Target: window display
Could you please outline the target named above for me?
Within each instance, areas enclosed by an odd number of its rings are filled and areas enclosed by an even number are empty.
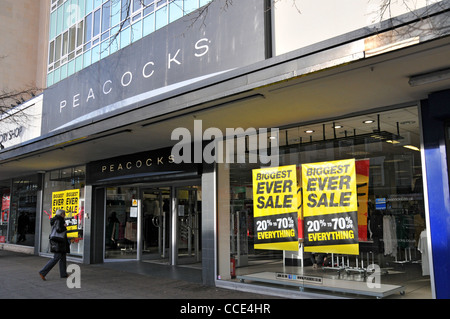
[[[429,263],[426,250],[425,215],[422,181],[418,111],[415,106],[306,126],[296,126],[279,131],[279,163],[277,167],[248,163],[230,163],[218,164],[218,256],[218,279],[277,285],[315,292],[351,293],[377,297],[397,296],[401,298],[413,294],[422,298],[431,298]],[[226,244],[223,240],[224,232],[230,233]]]
[[[41,253],[49,253],[48,240],[48,236],[51,229],[50,224],[50,220],[58,209],[62,209],[66,211],[65,218],[67,229],[67,236],[71,243],[70,248],[70,256],[79,257],[83,257],[84,229],[84,197],[85,175],[85,169],[84,166],[52,171],[45,174],[42,221],[41,244]]]

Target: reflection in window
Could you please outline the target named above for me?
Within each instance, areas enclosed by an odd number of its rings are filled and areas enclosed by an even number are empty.
[[[93,38],[95,38],[100,32],[100,25],[101,11],[99,8],[98,10],[94,12],[93,20]]]
[[[102,12],[102,32],[104,32],[110,28],[110,21],[111,15],[110,0],[103,5]]]
[[[133,7],[132,11],[133,13],[140,9],[141,7],[141,0],[133,0]]]
[[[92,32],[92,14],[90,14],[86,16],[85,23],[85,31],[84,42],[86,43],[90,41],[91,40]]]
[[[83,21],[80,21],[80,23],[78,23],[77,30],[77,37],[76,46],[79,47],[83,44],[83,37],[84,31],[83,27],[84,25]]]
[[[54,60],[54,42],[53,40],[50,44],[49,53],[49,62],[47,63],[52,64]]]
[[[60,35],[56,38],[55,51],[55,61],[59,61],[59,60],[61,57],[61,50],[62,36]]]
[[[69,29],[69,52],[71,52],[75,50],[76,36],[76,27],[75,25]]]

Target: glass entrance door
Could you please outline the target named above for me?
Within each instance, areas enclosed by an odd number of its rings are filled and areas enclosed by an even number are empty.
[[[170,244],[169,240],[170,222],[171,211],[170,207],[171,195],[171,187],[159,187],[161,188],[144,189],[142,193],[142,261],[148,261],[159,262],[165,264],[169,263],[169,250]]]
[[[104,260],[132,259],[169,265],[194,264],[201,262],[201,186],[187,186],[179,187],[173,186],[153,187],[121,186],[106,188],[104,255]]]
[[[201,262],[201,217],[200,202],[198,197],[201,193],[197,187],[184,187],[182,188],[176,188],[176,224],[177,233],[176,240],[176,264],[192,264]]]
[[[137,259],[138,241],[137,225],[138,223],[138,189],[135,187],[107,187],[105,214],[105,226],[104,259]]]

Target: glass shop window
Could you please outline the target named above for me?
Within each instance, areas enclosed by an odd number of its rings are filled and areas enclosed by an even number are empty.
[[[237,280],[260,285],[281,285],[287,289],[300,289],[317,293],[340,293],[349,290],[358,295],[398,298],[418,297],[431,298],[430,272],[426,239],[426,224],[424,204],[418,111],[416,106],[303,126],[296,126],[279,130],[277,171],[271,171],[266,163],[248,161],[253,152],[247,143],[243,157],[247,160],[242,163],[224,163],[218,165],[218,276],[218,280]],[[348,163],[352,163],[352,171],[345,175]],[[266,153],[260,147],[257,154]],[[348,186],[349,191],[342,195]]]
[[[35,242],[35,235],[37,200],[37,193],[40,188],[40,184],[38,179],[38,175],[34,175],[25,177],[13,179],[12,184],[11,193],[9,199],[9,217],[8,214],[8,196],[6,192],[2,199],[3,220],[8,223],[7,238],[7,243],[29,246],[34,246]]]
[[[51,230],[50,221],[54,216],[56,210],[61,209],[66,210],[66,221],[68,238],[71,242],[70,249],[70,256],[83,257],[84,231],[84,226],[85,178],[85,166],[79,166],[70,168],[52,171],[45,174],[44,184],[43,201],[41,243],[40,251],[43,253],[49,253],[48,238]]]

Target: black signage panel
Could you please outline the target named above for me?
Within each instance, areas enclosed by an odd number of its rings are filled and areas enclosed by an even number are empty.
[[[163,97],[169,97],[170,93],[204,81],[218,74],[265,59],[264,10],[264,1],[256,0],[236,1],[224,9],[222,0],[215,0],[203,16],[198,17],[195,12],[180,19],[126,47],[48,88],[44,93],[42,134],[73,127],[120,113],[154,102]]]
[[[87,169],[86,180],[87,184],[91,184],[107,182],[112,182],[126,178],[158,178],[162,177],[167,178],[182,176],[196,176],[201,174],[201,164],[189,163],[181,163],[177,164],[171,148],[165,148],[163,149],[155,150],[111,158],[97,161],[87,164]]]

